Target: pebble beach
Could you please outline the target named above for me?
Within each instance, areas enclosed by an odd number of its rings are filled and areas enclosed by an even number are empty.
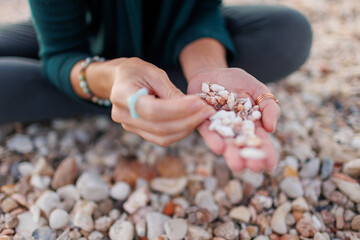
[[[301,69],[284,79],[268,86],[278,99],[282,112],[276,131],[271,137],[280,157],[279,165],[271,172],[256,173],[249,170],[241,172],[232,172],[222,157],[212,154],[197,132],[166,148],[145,141],[138,136],[125,131],[106,116],[59,119],[38,123],[13,123],[0,125],[0,240],[56,240],[80,239],[143,240],[303,240],[309,239],[324,240],[351,240],[360,239],[360,24],[360,4],[355,0],[256,0],[251,1],[227,0],[225,4],[251,3],[282,4],[299,10],[310,19],[314,33],[314,39],[310,58]],[[16,0],[0,0],[0,23],[21,21],[29,17],[27,1]]]

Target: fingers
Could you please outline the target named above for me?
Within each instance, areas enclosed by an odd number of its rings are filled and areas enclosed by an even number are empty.
[[[261,149],[266,153],[266,158],[264,162],[263,161],[264,167],[264,169],[268,170],[272,170],[276,166],[279,159],[278,153],[275,150],[273,145],[269,134],[261,127],[259,127],[260,124],[258,123],[256,127],[256,135],[262,139],[262,145]]]
[[[225,151],[224,156],[226,160],[229,167],[234,171],[239,172],[243,170],[246,167],[244,159],[241,159],[239,153],[239,149],[238,147],[234,145],[233,141],[231,141],[227,140],[226,150]]]
[[[274,132],[275,131],[277,122],[280,116],[281,112],[279,105],[272,99],[266,99],[262,101],[261,101],[259,107],[260,105],[260,110],[262,113],[262,122],[264,127],[266,131],[270,132]]]
[[[220,135],[213,131],[209,130],[210,121],[206,120],[197,128],[200,134],[203,138],[208,147],[216,154],[220,155],[223,154],[226,148],[226,144],[225,141]]]

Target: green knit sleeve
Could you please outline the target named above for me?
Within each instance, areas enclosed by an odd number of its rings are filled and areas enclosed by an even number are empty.
[[[86,23],[86,12],[84,0],[29,0],[35,28],[40,46],[40,53],[43,73],[48,80],[61,91],[71,96],[76,98],[76,95],[72,88],[70,81],[70,72],[74,65],[79,61],[89,56]]]
[[[220,11],[221,0],[196,0],[195,5],[187,22],[178,36],[175,45],[175,57],[174,61],[178,61],[179,54],[186,45],[198,39],[206,37],[213,38],[217,40],[224,45],[227,50],[228,58],[232,58],[235,54],[235,49],[233,43],[229,34],[226,28],[224,19]]]

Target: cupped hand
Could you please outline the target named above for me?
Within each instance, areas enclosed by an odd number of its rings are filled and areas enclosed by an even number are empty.
[[[240,171],[247,168],[257,172],[264,170],[271,170],[276,166],[278,159],[278,155],[273,146],[268,132],[274,132],[275,130],[277,121],[280,115],[280,109],[273,99],[265,99],[260,104],[260,110],[262,113],[262,118],[255,122],[255,134],[262,139],[262,144],[261,148],[266,154],[266,158],[261,160],[252,160],[240,158],[239,149],[233,142],[232,139],[223,138],[215,132],[208,129],[210,124],[209,120],[204,121],[198,128],[198,130],[211,150],[215,153],[224,156],[230,168],[231,168],[235,171]],[[270,93],[270,91],[265,85],[249,74],[238,68],[222,68],[199,74],[191,79],[190,80],[188,90],[188,94],[196,94],[201,92],[201,88],[202,82],[215,83],[225,87],[229,91],[236,93],[238,97],[249,97],[252,101],[253,105],[255,99],[260,95],[266,93]]]
[[[197,96],[187,96],[174,86],[164,71],[149,63],[137,58],[130,58],[128,59],[111,63],[113,67],[112,75],[113,81],[110,97],[112,104],[112,119],[116,122],[121,123],[124,129],[137,134],[149,141],[162,146],[167,146],[185,137],[194,131],[196,127],[215,112],[213,108],[209,106]],[[127,99],[141,88],[146,88],[150,94],[138,98],[135,108],[140,118],[134,119],[130,116]]]

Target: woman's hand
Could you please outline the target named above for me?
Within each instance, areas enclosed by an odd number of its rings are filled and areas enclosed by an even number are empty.
[[[136,133],[147,140],[162,146],[167,146],[185,137],[194,131],[194,129],[206,119],[216,112],[197,96],[186,96],[178,89],[173,85],[165,72],[159,68],[149,63],[137,58],[130,58],[125,60],[110,62],[108,64],[111,70],[113,82],[110,93],[110,99],[112,103],[112,119],[116,122],[121,123],[125,130]],[[127,99],[141,88],[147,88],[149,95],[139,97],[136,106],[136,110],[140,117],[136,119],[131,118],[128,107]]]
[[[261,149],[266,153],[266,158],[261,161],[250,161],[246,159],[242,159],[239,154],[239,148],[229,139],[223,138],[215,132],[208,129],[210,123],[208,120],[198,127],[200,133],[211,150],[217,154],[223,154],[229,166],[236,171],[240,171],[247,167],[254,171],[260,171],[264,169],[272,169],[276,164],[278,160],[277,154],[271,142],[269,134],[266,132],[271,132],[275,131],[277,121],[280,115],[280,109],[273,99],[265,99],[260,104],[260,110],[262,113],[262,118],[255,123],[256,129],[255,131],[256,135],[262,139],[262,145]],[[252,101],[262,94],[271,92],[263,83],[262,83],[244,71],[238,68],[221,68],[202,73],[191,78],[189,82],[188,91],[189,94],[201,93],[201,82],[216,83],[223,86],[228,90],[236,93],[238,97],[249,97]]]

